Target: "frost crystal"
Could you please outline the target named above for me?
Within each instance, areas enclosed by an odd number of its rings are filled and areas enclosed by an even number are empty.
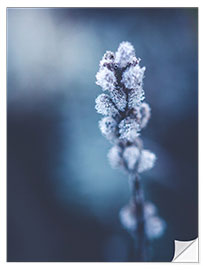
[[[134,89],[138,86],[142,86],[143,79],[144,77],[144,73],[146,68],[144,67],[141,68],[139,65],[135,65],[137,66],[132,66],[128,67],[124,73],[123,72],[122,79],[122,83],[124,83],[125,87],[129,89]]]
[[[144,75],[145,67],[142,68],[138,65],[134,66],[131,66],[128,68],[126,70],[123,74],[121,82],[125,85],[125,87],[131,90],[129,93],[129,108],[135,108],[136,106],[140,106],[142,102],[144,99],[144,91],[142,87],[142,83]]]
[[[110,96],[112,100],[116,105],[118,109],[118,110],[123,111],[125,110],[127,104],[126,95],[121,89],[115,88],[110,92]]]
[[[106,117],[102,118],[99,122],[99,126],[101,131],[104,136],[106,136],[107,139],[112,140],[116,137],[116,121],[111,117]]]
[[[156,160],[156,158],[155,154],[147,150],[143,150],[141,153],[140,161],[139,164],[138,168],[138,172],[141,173],[152,168],[153,167]]]
[[[104,68],[100,68],[99,72],[96,75],[96,80],[97,78],[96,84],[100,86],[101,86],[104,91],[107,90],[111,91],[115,88],[116,78],[113,71],[110,70],[106,67],[102,67]]]
[[[108,154],[108,158],[110,163],[113,168],[118,168],[123,166],[123,161],[121,157],[122,150],[121,149],[119,146],[116,145],[114,146],[109,150]]]
[[[149,120],[151,115],[151,111],[150,106],[146,103],[142,103],[141,107],[140,108],[140,116],[141,114],[140,127],[142,128],[146,127],[147,124]]]
[[[120,139],[124,139],[125,141],[134,142],[137,137],[139,136],[139,134],[138,132],[140,131],[139,124],[134,120],[136,119],[132,119],[129,117],[127,117],[120,122],[118,128],[119,126]]]
[[[129,108],[135,108],[140,106],[145,97],[144,96],[144,89],[143,91],[142,87],[138,86],[137,88],[131,90],[129,94],[128,100]]]
[[[128,42],[122,42],[119,46],[119,47],[115,55],[115,63],[119,66],[117,67],[123,68],[127,66],[128,64],[132,63],[135,56],[135,51],[132,45]]]
[[[123,153],[123,157],[125,160],[127,164],[129,170],[133,170],[137,161],[139,157],[139,149],[135,146],[128,146],[130,147],[126,147]]]
[[[109,51],[107,51],[104,55],[101,61],[100,62],[100,67],[103,68],[101,67],[106,67],[111,70],[113,67],[114,63],[114,59],[115,57],[113,52]]]
[[[96,99],[96,105],[95,107],[98,113],[105,115],[114,116],[118,113],[118,111],[115,107],[109,96],[106,94],[100,94]]]

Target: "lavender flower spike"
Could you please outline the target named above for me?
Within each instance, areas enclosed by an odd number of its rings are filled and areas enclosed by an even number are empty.
[[[100,62],[98,73],[96,75],[96,84],[101,86],[102,90],[108,92],[108,94],[101,94],[96,99],[96,107],[97,112],[106,116],[99,122],[99,126],[102,133],[113,145],[108,154],[109,161],[113,168],[119,168],[128,173],[132,189],[132,197],[129,204],[120,211],[120,219],[123,226],[134,236],[136,245],[136,260],[147,261],[146,241],[160,237],[163,233],[166,223],[153,212],[155,208],[151,203],[145,203],[143,193],[141,186],[139,174],[150,169],[154,166],[156,159],[156,155],[148,150],[143,149],[143,143],[140,137],[142,129],[146,127],[151,115],[150,105],[143,101],[145,98],[145,93],[143,89],[143,83],[145,68],[140,66],[140,59],[136,57],[134,47],[128,42],[122,42],[115,53],[107,51]],[[154,214],[149,215],[149,210]]]

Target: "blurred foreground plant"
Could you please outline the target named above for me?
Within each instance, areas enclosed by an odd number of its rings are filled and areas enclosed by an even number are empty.
[[[139,67],[140,59],[136,57],[134,47],[128,42],[122,42],[115,54],[113,52],[107,51],[100,62],[100,67],[96,77],[96,84],[102,87],[103,91],[108,91],[108,94],[102,93],[96,99],[96,107],[97,112],[105,116],[99,122],[99,126],[102,133],[113,145],[108,154],[109,160],[113,168],[120,168],[128,173],[132,194],[129,203],[120,210],[120,219],[123,227],[127,229],[135,239],[136,257],[136,261],[149,261],[147,250],[147,246],[150,240],[160,237],[164,233],[165,223],[161,218],[157,216],[157,210],[153,203],[144,200],[143,192],[141,187],[139,174],[147,170],[151,169],[154,165],[156,158],[155,154],[147,150],[143,149],[143,143],[140,137],[141,130],[146,127],[151,113],[149,105],[143,101],[145,97],[143,87],[143,82],[145,67]]]

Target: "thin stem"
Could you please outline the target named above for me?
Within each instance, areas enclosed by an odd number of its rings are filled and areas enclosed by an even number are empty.
[[[136,260],[139,261],[146,261],[147,259],[146,238],[145,233],[145,229],[144,208],[144,196],[140,181],[140,178],[138,174],[138,169],[141,156],[141,154],[143,146],[141,139],[137,139],[137,144],[140,153],[139,158],[137,162],[136,167],[134,172],[130,174],[130,183],[132,187],[132,204],[134,211],[135,216],[137,223],[137,225],[133,235],[135,239],[135,252]]]
[[[134,233],[135,243],[135,252],[136,260],[139,261],[146,261],[146,247],[145,230],[144,225],[145,227],[144,216],[144,202],[143,193],[141,188],[140,181],[138,174],[136,173],[135,175],[131,176],[132,188],[132,203],[135,210],[135,215],[137,223],[136,229]]]

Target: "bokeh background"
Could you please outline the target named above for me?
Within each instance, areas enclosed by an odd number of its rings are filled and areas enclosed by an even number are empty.
[[[70,8],[7,8],[7,79],[8,179],[7,189],[8,195],[7,210],[8,224],[8,261],[130,261],[134,261],[133,241],[126,231],[121,227],[118,216],[119,211],[129,200],[129,191],[127,175],[111,168],[106,157],[110,144],[100,133],[97,122],[101,117],[94,109],[95,99],[101,90],[95,83],[95,75],[98,69],[99,61],[106,50],[116,50],[120,42],[129,41],[135,46],[137,56],[142,59],[141,65],[146,67],[144,86],[147,101],[152,109],[152,117],[148,126],[142,133],[145,147],[156,153],[158,159],[155,167],[150,171],[142,175],[142,182],[145,192],[145,197],[157,205],[160,216],[167,222],[167,230],[162,238],[153,242],[151,248],[151,261],[171,261],[174,254],[173,240],[192,240],[198,236],[198,155],[197,151],[198,95],[198,10],[194,8],[152,8],[148,9],[132,8],[95,9],[85,8],[80,9]]]

